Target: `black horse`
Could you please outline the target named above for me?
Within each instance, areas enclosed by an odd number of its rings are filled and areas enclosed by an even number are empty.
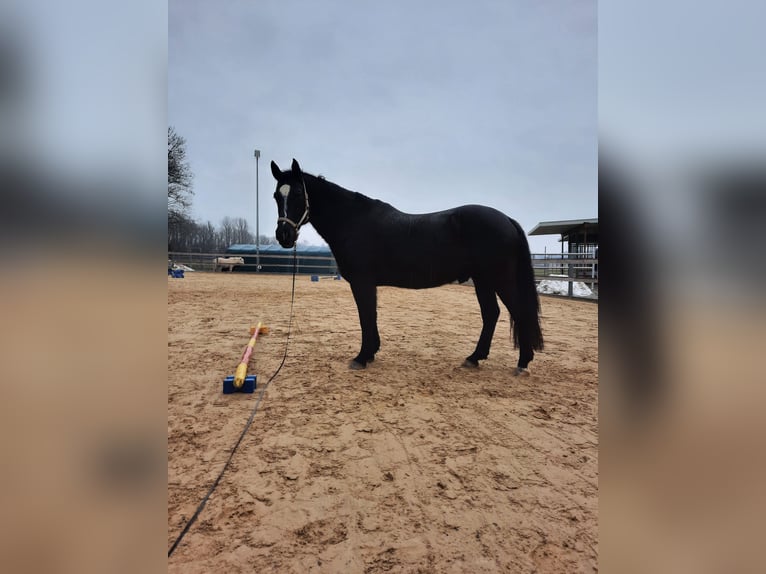
[[[435,213],[414,215],[401,212],[388,204],[345,189],[324,179],[303,172],[294,158],[290,171],[282,171],[273,160],[270,167],[278,185],[274,195],[278,208],[277,239],[284,248],[294,247],[301,225],[310,222],[331,248],[341,274],[349,281],[358,309],[362,332],[361,351],[351,362],[351,368],[365,368],[381,347],[377,324],[376,286],[383,285],[419,289],[472,279],[481,310],[483,326],[475,351],[465,360],[464,366],[477,367],[480,361],[487,358],[500,310],[496,294],[511,313],[514,347],[521,348],[516,374],[528,374],[527,368],[534,355],[534,350],[544,348],[539,319],[539,306],[527,238],[518,223],[494,208],[476,205],[469,205]]]

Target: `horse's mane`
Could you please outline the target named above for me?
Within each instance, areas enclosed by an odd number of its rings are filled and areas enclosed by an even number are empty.
[[[394,209],[390,204],[377,199],[371,198],[361,193],[347,189],[335,183],[328,180],[322,175],[315,176],[307,172],[303,172],[304,177],[311,178],[313,186],[321,190],[330,194],[339,196],[348,201],[350,200],[351,204],[360,206],[365,205],[369,207],[373,205],[384,206]]]

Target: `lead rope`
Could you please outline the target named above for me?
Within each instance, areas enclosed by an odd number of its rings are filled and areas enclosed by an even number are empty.
[[[260,393],[243,430],[233,447],[225,464],[214,482],[198,506],[195,512],[185,525],[168,552],[168,558],[171,556],[198,517],[205,506],[208,500],[218,485],[239,446],[249,429],[267,388],[276,377],[284,364],[286,359],[289,345],[291,330],[295,292],[295,281],[297,269],[297,242],[294,247],[293,254],[292,288],[289,319],[285,349],[281,362],[276,370],[261,389]]]

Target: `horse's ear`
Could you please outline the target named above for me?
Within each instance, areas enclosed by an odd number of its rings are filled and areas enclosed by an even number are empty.
[[[296,159],[293,158],[291,168],[293,173],[301,173],[301,169]]]
[[[271,163],[271,170],[273,175],[275,179],[279,180],[281,176],[282,173],[280,169],[276,163],[272,160]]]

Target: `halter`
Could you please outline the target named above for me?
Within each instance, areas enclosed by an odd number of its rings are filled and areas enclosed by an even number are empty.
[[[303,214],[297,224],[290,219],[286,217],[278,217],[278,223],[283,221],[289,224],[296,230],[296,234],[298,233],[301,226],[305,223],[309,221],[309,206],[307,189],[305,184],[305,180],[302,175],[302,182],[304,191],[305,205],[305,209]],[[287,214],[285,208],[285,216]]]

